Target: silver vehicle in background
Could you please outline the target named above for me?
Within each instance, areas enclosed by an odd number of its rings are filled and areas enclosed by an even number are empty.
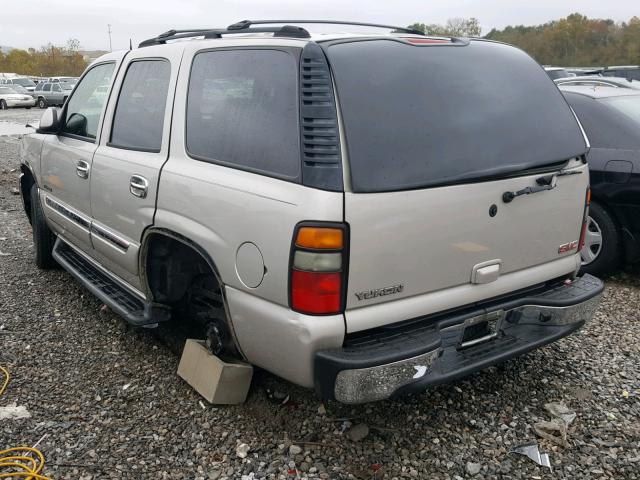
[[[89,66],[62,109],[47,108],[36,133],[22,138],[20,191],[33,229],[35,262],[42,269],[58,264],[132,325],[153,327],[162,322],[194,322],[213,354],[242,359],[317,392],[320,397],[348,403],[375,401],[447,382],[550,343],[575,332],[592,318],[604,285],[592,275],[579,276],[589,200],[586,138],[560,91],[530,56],[515,47],[484,40],[426,36],[409,28],[368,25],[369,33],[311,33],[302,26],[314,21],[243,21],[223,29],[169,32],[141,43],[140,48],[106,54]]]
[[[36,94],[38,108],[45,109],[48,106],[60,106],[64,104],[69,96],[73,89],[73,85],[65,82],[41,82],[36,87],[34,94]]]
[[[36,83],[29,78],[25,77],[7,77],[3,78],[0,78],[0,84],[11,85],[19,85],[23,87],[30,92],[34,91],[36,87]]]
[[[20,93],[10,85],[0,85],[0,110],[4,110],[8,108],[23,107],[28,109],[34,106],[36,103],[35,99],[27,93]]]
[[[640,80],[629,79],[622,77],[609,77],[597,75],[591,76],[581,76],[565,78],[561,78],[554,80],[557,85],[566,87],[579,86],[606,87],[622,88],[640,90]]]

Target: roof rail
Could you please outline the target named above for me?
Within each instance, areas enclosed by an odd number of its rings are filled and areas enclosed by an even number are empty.
[[[139,44],[139,48],[148,46],[164,44],[168,41],[195,37],[214,38],[220,38],[224,35],[231,34],[256,33],[274,33],[274,36],[280,37],[303,38],[310,38],[309,32],[303,28],[290,25],[285,25],[280,27],[235,28],[233,29],[200,29],[178,30],[170,30],[152,38],[143,41]]]
[[[304,28],[291,25],[292,24],[316,24],[339,25],[364,26],[388,29],[398,32],[414,34],[424,36],[423,32],[410,28],[379,24],[356,22],[329,20],[244,20],[231,25],[226,28],[174,30],[174,29],[162,33],[156,37],[145,40],[138,45],[141,47],[163,44],[170,40],[189,38],[201,36],[205,38],[220,38],[224,35],[231,34],[254,33],[274,33],[275,36],[283,37],[302,38],[310,38],[309,32]],[[257,25],[273,25],[284,24],[283,26],[263,27],[253,27]]]
[[[228,30],[245,29],[254,25],[275,24],[316,24],[339,25],[362,26],[374,27],[378,28],[391,29],[399,33],[409,33],[424,36],[424,33],[418,30],[407,27],[401,27],[390,25],[370,23],[333,20],[244,20],[228,26]]]

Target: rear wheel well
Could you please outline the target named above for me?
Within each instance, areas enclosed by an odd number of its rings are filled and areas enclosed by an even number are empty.
[[[32,222],[31,195],[31,190],[32,186],[36,183],[34,177],[29,168],[24,165],[21,165],[21,171],[22,175],[20,179],[20,185],[24,208],[30,223]]]
[[[180,327],[198,331],[200,338],[204,337],[210,349],[216,354],[238,352],[225,304],[223,286],[214,264],[200,248],[186,239],[171,231],[150,232],[146,237],[142,251],[141,273],[143,271],[143,280],[152,301],[171,307],[173,321],[181,324]]]

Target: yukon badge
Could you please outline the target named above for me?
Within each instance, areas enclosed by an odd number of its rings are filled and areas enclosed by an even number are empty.
[[[355,294],[359,301],[372,299],[377,297],[396,294],[402,292],[404,288],[404,284],[398,284],[392,286],[360,292],[355,293]]]
[[[568,243],[560,245],[558,248],[558,254],[561,254],[569,252],[578,248],[578,241],[573,241]]]

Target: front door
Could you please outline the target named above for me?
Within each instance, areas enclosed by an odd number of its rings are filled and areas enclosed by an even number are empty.
[[[86,251],[92,248],[90,237],[90,226],[91,220],[89,186],[91,163],[96,149],[105,103],[105,97],[95,97],[95,91],[100,85],[110,84],[118,62],[114,60],[98,64],[93,67],[83,76],[63,112],[63,126],[59,135],[46,135],[41,156],[42,187],[41,194],[46,217],[50,220],[54,229],[69,241]]]
[[[115,81],[115,92],[107,108],[104,131],[93,161],[91,184],[91,208],[93,216],[91,235],[97,260],[134,287],[140,288],[138,272],[138,254],[143,230],[152,224],[155,210],[156,194],[160,171],[168,156],[169,136],[175,86],[182,50],[157,47],[147,47],[130,53]]]

